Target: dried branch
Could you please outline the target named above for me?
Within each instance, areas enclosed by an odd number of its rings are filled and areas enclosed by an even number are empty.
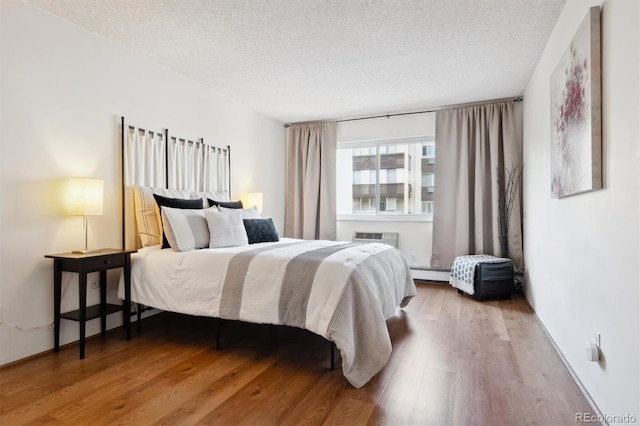
[[[516,197],[520,189],[523,173],[524,165],[513,164],[512,166],[503,170],[497,169],[498,197],[498,214],[499,238],[501,247],[502,257],[508,257],[508,233],[512,212]]]

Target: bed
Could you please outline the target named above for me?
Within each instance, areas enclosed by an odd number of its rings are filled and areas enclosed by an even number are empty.
[[[211,217],[251,217],[257,224],[268,219],[255,219],[255,211],[236,206],[232,211],[222,206],[230,206],[228,187],[172,189],[135,184],[131,179],[133,166],[125,154],[133,149],[124,142],[130,142],[131,135],[140,135],[139,130],[125,125],[123,118],[123,242],[127,242],[126,219],[134,216],[139,252],[131,256],[131,300],[141,305],[178,313],[254,323],[282,325],[306,329],[334,343],[341,354],[343,375],[355,387],[361,387],[383,368],[390,356],[392,347],[385,320],[407,304],[416,291],[407,262],[398,250],[386,244],[330,241],[309,241],[284,238],[248,239],[246,243],[220,245],[213,239],[218,228],[212,224]],[[185,252],[172,233],[169,213],[189,217],[191,244]],[[189,211],[158,206],[164,196],[190,204],[199,203],[201,208],[189,207]],[[211,245],[194,243],[202,226],[209,227]],[[162,249],[163,242],[163,231],[167,231],[171,247]],[[123,295],[123,283],[121,279],[119,294]],[[229,178],[218,179],[228,185]],[[190,168],[182,164],[181,171]]]
[[[341,353],[343,374],[354,387],[361,387],[383,368],[391,353],[392,348],[385,320],[394,314],[397,306],[403,307],[415,293],[415,287],[408,268],[400,253],[392,247],[384,244],[354,244],[341,242],[296,240],[283,238],[279,242],[254,244],[246,246],[178,252],[156,246],[144,248],[132,256],[131,283],[131,300],[135,302],[172,312],[256,323],[279,324],[307,329],[335,343]]]

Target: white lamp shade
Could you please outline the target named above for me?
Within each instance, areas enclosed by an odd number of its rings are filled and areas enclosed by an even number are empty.
[[[261,192],[257,192],[253,193],[248,193],[246,196],[246,204],[245,208],[250,208],[254,206],[256,207],[259,213],[263,213],[263,193]]]
[[[69,182],[67,197],[68,214],[73,215],[80,215],[84,216],[95,215],[103,215],[103,191],[104,183],[102,179],[84,178],[71,178]]]

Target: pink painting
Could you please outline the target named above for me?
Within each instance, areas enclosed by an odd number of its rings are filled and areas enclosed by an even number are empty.
[[[600,38],[600,7],[592,7],[583,21],[551,77],[551,190],[553,198],[560,198],[602,188],[601,157],[601,108],[600,89],[601,85]]]

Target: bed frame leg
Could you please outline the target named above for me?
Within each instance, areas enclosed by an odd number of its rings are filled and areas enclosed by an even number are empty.
[[[274,346],[277,345],[277,338],[276,329],[275,325],[271,324],[269,326],[270,341]]]
[[[137,320],[136,329],[138,334],[140,334],[141,330],[142,314],[142,306],[141,304],[137,304],[136,315],[137,313]]]
[[[335,370],[335,355],[334,357],[335,351],[335,344],[334,342],[330,342],[331,348],[330,354],[331,362],[330,370],[333,371]]]
[[[223,320],[221,319],[219,319],[217,327],[216,346],[216,350],[219,351],[220,349],[220,343],[221,331]]]

